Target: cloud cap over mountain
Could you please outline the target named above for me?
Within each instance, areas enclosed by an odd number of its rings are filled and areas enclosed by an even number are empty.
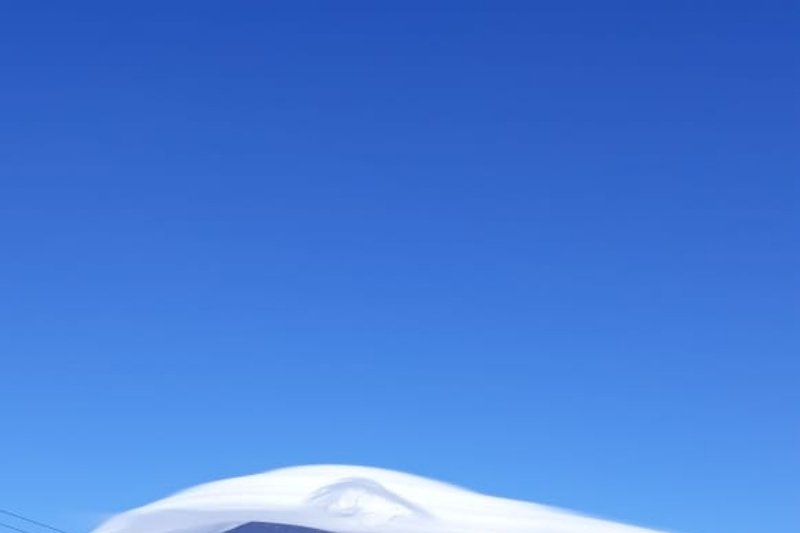
[[[221,533],[251,523],[296,525],[336,533],[654,533],[655,531],[582,516],[542,505],[487,496],[450,485],[407,474],[374,468],[333,465],[290,468],[209,483],[179,493],[160,501],[115,517],[98,528],[96,533]]]

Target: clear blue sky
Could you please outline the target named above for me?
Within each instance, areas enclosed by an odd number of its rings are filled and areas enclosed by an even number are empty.
[[[5,2],[0,11],[0,376],[0,505],[80,531],[98,514],[126,509],[197,482],[294,464],[326,462],[361,463],[405,470],[512,497],[541,501],[683,533],[756,533],[800,531],[800,400],[798,156],[798,7],[795,2],[447,1],[192,1],[177,2]]]

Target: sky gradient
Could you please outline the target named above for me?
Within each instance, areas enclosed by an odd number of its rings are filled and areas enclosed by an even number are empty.
[[[795,2],[393,1],[7,2],[0,10],[0,424],[0,505],[81,532],[103,514],[121,511],[202,481],[296,464],[355,463],[404,470],[504,496],[553,504],[609,518],[684,533],[756,533],[800,530],[800,405],[798,127],[798,7]]]

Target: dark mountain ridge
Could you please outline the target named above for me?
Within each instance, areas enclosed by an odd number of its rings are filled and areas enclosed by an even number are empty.
[[[286,524],[266,523],[254,522],[239,526],[235,528],[221,533],[333,533],[333,532],[311,528],[300,526]]]

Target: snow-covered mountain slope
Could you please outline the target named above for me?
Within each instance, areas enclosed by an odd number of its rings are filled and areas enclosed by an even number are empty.
[[[339,533],[656,533],[649,530],[581,516],[541,505],[486,496],[446,484],[406,474],[373,468],[329,465],[291,468],[210,483],[182,492],[160,501],[115,517],[97,529],[94,533],[221,533],[249,523],[288,524]]]

